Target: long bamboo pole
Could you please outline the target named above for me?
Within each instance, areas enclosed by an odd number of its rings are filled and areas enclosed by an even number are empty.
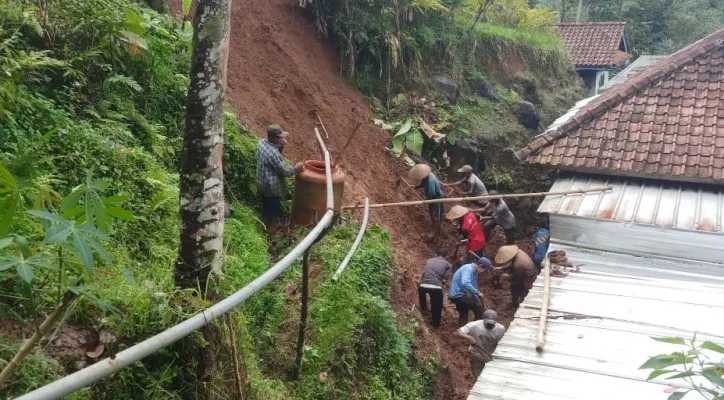
[[[547,321],[550,296],[550,262],[548,256],[546,256],[543,261],[544,284],[540,314],[538,332],[536,346],[536,351],[542,352],[545,344],[545,332]]]
[[[595,192],[603,192],[612,190],[612,187],[605,187],[577,190],[573,190],[554,192],[541,192],[514,194],[504,194],[479,196],[428,200],[412,201],[389,203],[372,204],[368,207],[372,208],[396,207],[401,206],[411,206],[442,203],[450,203],[466,201],[501,199],[533,197],[556,195],[581,194]],[[355,209],[365,207],[362,205],[354,205],[350,206],[343,206],[342,209]]]

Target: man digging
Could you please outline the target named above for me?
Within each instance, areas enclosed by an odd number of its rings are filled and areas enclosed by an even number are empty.
[[[471,322],[462,327],[454,333],[454,336],[465,339],[469,345],[469,353],[471,369],[474,378],[477,378],[481,373],[486,363],[493,360],[492,355],[505,332],[504,326],[497,322],[498,318],[497,312],[491,309],[487,309],[483,314],[483,319]]]
[[[431,172],[431,166],[424,164],[417,164],[409,170],[409,178],[416,184],[415,189],[423,189],[427,200],[434,200],[444,198],[441,188],[440,180]],[[432,222],[433,230],[439,235],[441,231],[441,227],[444,211],[443,203],[435,203],[433,204],[428,204],[429,212]]]
[[[459,315],[459,326],[462,327],[467,323],[469,310],[473,312],[476,320],[482,317],[484,307],[483,302],[483,293],[478,290],[478,274],[483,272],[485,269],[493,267],[490,262],[486,257],[480,257],[471,263],[463,265],[454,273],[450,286],[448,294],[449,300],[455,305]]]
[[[432,324],[433,328],[439,328],[441,321],[441,315],[443,307],[443,288],[444,282],[448,280],[452,273],[452,266],[445,258],[448,253],[446,248],[439,248],[436,252],[436,256],[427,260],[418,289],[419,303],[421,311],[427,310],[427,296],[430,296],[430,305]]]
[[[497,267],[493,270],[506,271],[510,270],[511,284],[510,290],[513,306],[518,306],[527,295],[533,284],[537,275],[537,271],[533,260],[524,252],[515,245],[501,246],[496,255],[495,260]]]
[[[443,184],[444,187],[453,187],[464,186],[465,190],[463,194],[468,197],[474,197],[487,195],[488,193],[487,189],[481,179],[473,173],[473,168],[469,165],[465,165],[456,171],[465,175],[461,180],[451,183]],[[476,200],[471,202],[478,207],[484,207],[487,203],[487,201],[481,200]]]

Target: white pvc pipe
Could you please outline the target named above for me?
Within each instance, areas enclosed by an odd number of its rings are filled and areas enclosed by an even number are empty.
[[[349,251],[343,260],[339,267],[334,274],[332,278],[333,281],[336,281],[347,266],[360,243],[363,237],[368,223],[369,211],[369,198],[365,196],[364,203],[364,211],[362,224],[357,236],[354,242]]]
[[[330,226],[334,216],[334,202],[332,186],[330,156],[317,130],[316,135],[323,153],[325,162],[327,191],[327,210],[322,218],[306,237],[281,260],[260,276],[246,286],[216,304],[188,319],[146,340],[116,354],[114,359],[107,358],[90,366],[17,398],[17,400],[35,400],[58,399],[74,392],[114,373],[189,335],[193,332],[207,325],[213,320],[229,312],[279,276],[314,243],[324,230]]]

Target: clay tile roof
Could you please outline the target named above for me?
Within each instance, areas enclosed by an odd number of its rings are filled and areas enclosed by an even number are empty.
[[[584,23],[558,23],[560,34],[571,54],[572,59],[576,67],[591,66],[615,66],[626,59],[621,60],[621,56],[618,51],[620,43],[624,36],[625,26],[625,22],[588,22]]]
[[[584,169],[588,171],[704,182],[724,183],[724,28],[659,62],[621,84],[586,102],[580,102],[580,108],[562,117],[545,132],[515,153],[517,158],[528,163],[549,165],[567,169]]]

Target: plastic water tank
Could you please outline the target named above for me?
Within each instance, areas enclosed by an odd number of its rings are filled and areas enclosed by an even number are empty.
[[[326,202],[326,184],[325,165],[324,161],[316,160],[308,160],[303,163],[303,169],[296,177],[292,204],[291,217],[291,226],[307,226],[316,223],[326,211],[327,207]],[[335,166],[337,165],[331,164],[334,199],[334,209],[339,212],[341,209],[345,178],[345,174]]]

